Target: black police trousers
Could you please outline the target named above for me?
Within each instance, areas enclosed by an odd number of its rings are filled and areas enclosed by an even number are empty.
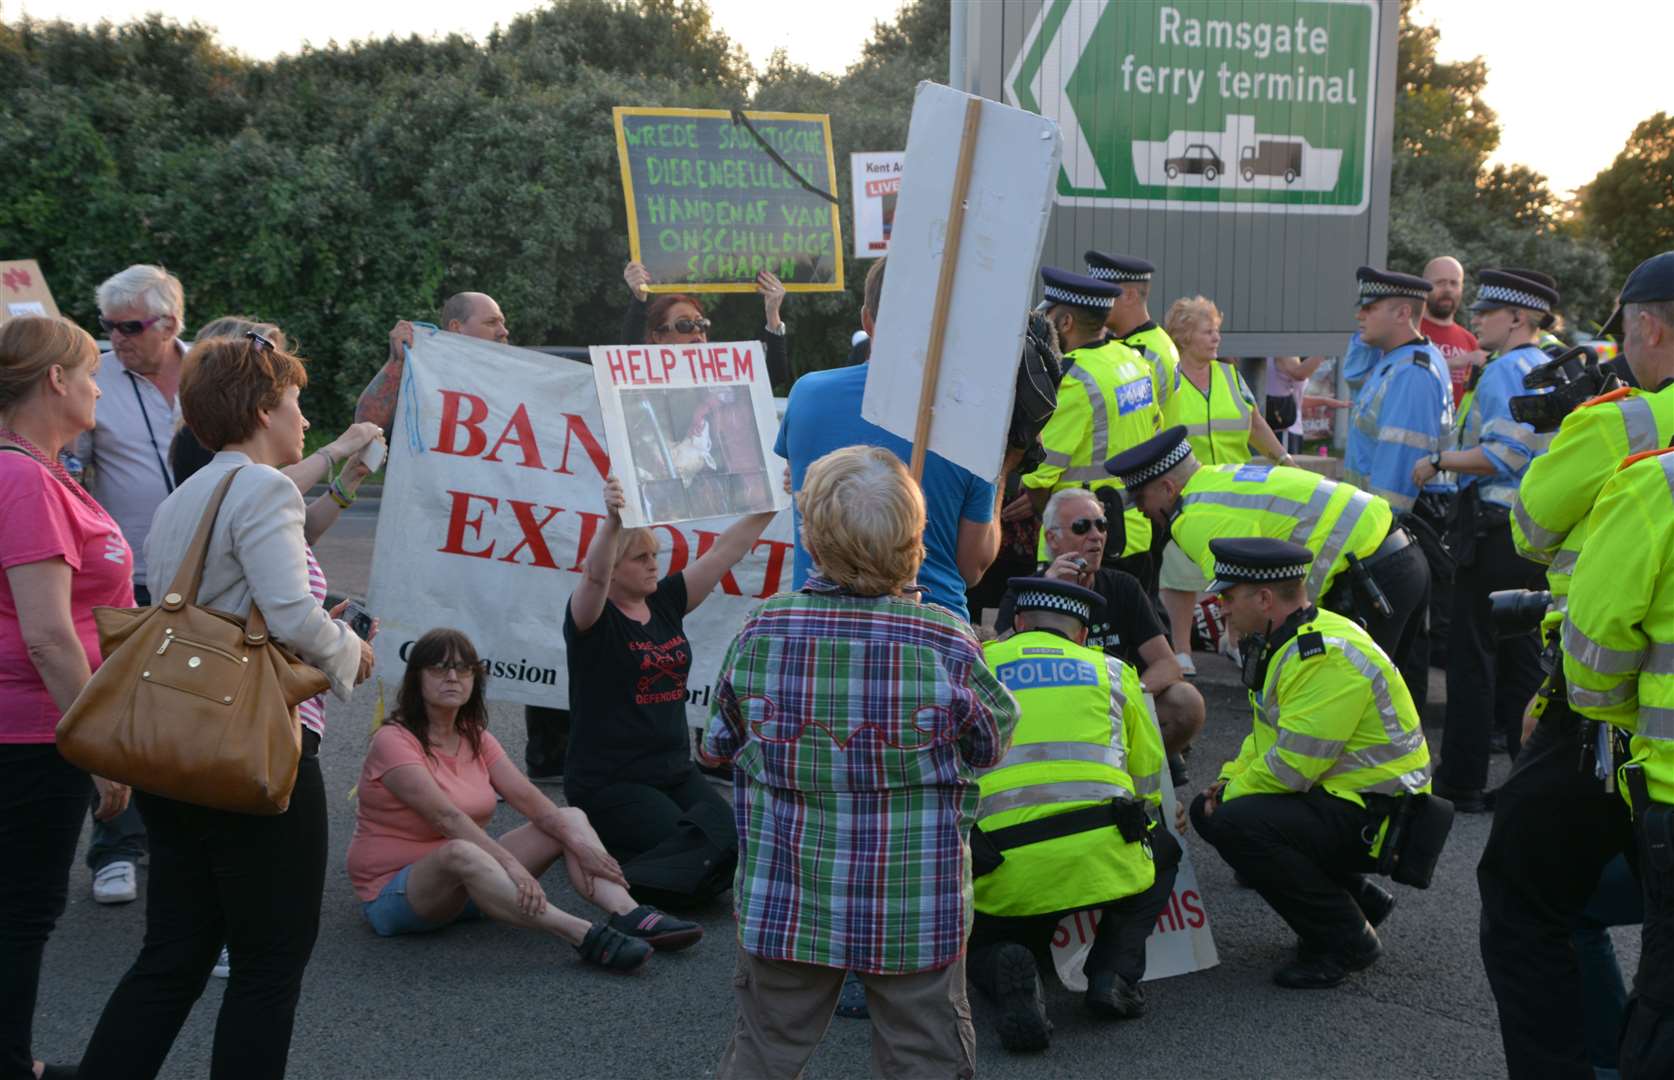
[[[1347,568],[1339,573],[1321,603],[1330,610],[1364,621],[1368,634],[1398,667],[1421,719],[1428,698],[1429,647],[1425,629],[1431,584],[1430,568],[1420,544],[1414,542],[1365,566],[1367,573],[1384,594],[1392,610],[1387,618],[1357,601],[1353,588],[1353,572]]]
[[[1522,751],[1510,776],[1498,790],[1490,836],[1476,871],[1481,899],[1480,949],[1499,1015],[1509,1077],[1590,1080],[1595,1075],[1584,1048],[1582,982],[1572,935],[1607,863],[1632,845],[1628,808],[1618,793],[1605,791],[1589,767],[1582,772],[1578,729],[1582,721],[1559,696],[1554,698]]]
[[[1618,1068],[1624,1080],[1649,1080],[1674,1076],[1674,851],[1668,843],[1670,828],[1668,817],[1674,808],[1656,806],[1650,814],[1640,814],[1635,831],[1645,906],[1640,962],[1623,1032]],[[1649,844],[1651,831],[1660,833],[1663,842],[1654,849]],[[1653,817],[1662,819],[1654,824],[1647,819]]]
[[[1191,805],[1191,819],[1197,831],[1244,881],[1248,882],[1293,930],[1304,948],[1319,952],[1339,953],[1361,947],[1369,923],[1354,897],[1365,872],[1375,869],[1369,850],[1384,815],[1338,797],[1319,787],[1301,794],[1247,795],[1217,805],[1212,814],[1205,814],[1206,795],[1200,794]]]
[[[1508,523],[1490,529],[1478,539],[1472,564],[1457,566],[1453,588],[1453,608],[1447,647],[1445,727],[1435,779],[1453,789],[1481,790],[1487,785],[1492,731],[1503,730],[1515,752],[1524,708],[1542,683],[1538,630],[1499,640],[1491,620],[1489,594],[1497,590],[1542,588],[1543,567],[1517,555]]]

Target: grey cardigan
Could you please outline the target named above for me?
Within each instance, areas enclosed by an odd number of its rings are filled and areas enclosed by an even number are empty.
[[[344,624],[332,619],[310,593],[304,538],[305,506],[301,493],[289,478],[270,466],[253,464],[245,454],[223,450],[158,505],[144,548],[152,601],[158,604],[174,579],[216,486],[229,470],[243,466],[226,495],[210,537],[197,604],[246,618],[254,600],[266,619],[272,637],[327,675],[334,693],[343,700],[349,699],[361,657],[360,639]]]

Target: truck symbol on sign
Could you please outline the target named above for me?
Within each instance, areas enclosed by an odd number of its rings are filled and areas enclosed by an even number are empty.
[[[1304,142],[1298,140],[1264,139],[1258,139],[1255,145],[1247,145],[1243,147],[1240,158],[1240,174],[1245,181],[1253,181],[1256,176],[1282,176],[1286,184],[1292,184],[1302,175]]]
[[[1165,161],[1165,175],[1170,179],[1175,179],[1181,173],[1202,175],[1205,181],[1212,182],[1225,171],[1224,163],[1218,154],[1206,144],[1196,143],[1187,146],[1184,153],[1178,156],[1169,158]]]

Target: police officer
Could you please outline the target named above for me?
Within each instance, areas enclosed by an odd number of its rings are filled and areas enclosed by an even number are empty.
[[[1008,1050],[1045,1049],[1049,1034],[1037,964],[1049,961],[1050,940],[1062,915],[1095,908],[1101,915],[1085,968],[1085,1008],[1101,1018],[1126,1019],[1143,1015],[1146,941],[1172,890],[1181,849],[1160,821],[1163,745],[1135,669],[1084,643],[1098,594],[1073,583],[1049,578],[1013,578],[1015,636],[985,645],[986,660],[1017,700],[1021,716],[1005,759],[981,777],[980,817],[972,836],[975,906],[969,969],[972,980],[1000,1004],[998,1035]]]
[[[1615,632],[1606,628],[1644,605],[1665,603],[1643,579],[1642,566],[1657,538],[1652,533],[1605,535],[1597,521],[1599,494],[1627,456],[1666,446],[1674,435],[1674,388],[1653,392],[1624,389],[1587,403],[1565,418],[1546,453],[1533,461],[1520,486],[1512,515],[1513,539],[1521,553],[1547,564],[1555,612],[1546,625],[1561,624],[1562,663],[1542,686],[1531,710],[1538,718],[1512,773],[1496,793],[1493,827],[1476,872],[1482,900],[1481,951],[1499,1015],[1509,1073],[1513,1077],[1591,1077],[1580,1016],[1581,976],[1569,934],[1596,888],[1601,869],[1632,842],[1630,820],[1609,766],[1613,741],[1583,723],[1582,712],[1630,727],[1656,678],[1619,679],[1635,671],[1636,653],[1610,642]],[[1674,251],[1644,261],[1628,278],[1610,325],[1620,322],[1631,372],[1641,386],[1662,388],[1674,374]],[[1583,601],[1571,578],[1585,550],[1594,567],[1594,595]],[[1608,565],[1612,556],[1624,559],[1617,574]]]
[[[1429,791],[1429,754],[1415,709],[1389,659],[1356,622],[1311,605],[1304,586],[1313,554],[1303,546],[1265,537],[1212,540],[1215,577],[1209,588],[1221,595],[1228,626],[1244,636],[1244,683],[1252,691],[1253,729],[1236,759],[1223,768],[1219,781],[1192,803],[1191,820],[1198,831],[1298,934],[1297,957],[1274,972],[1275,983],[1290,989],[1326,989],[1376,962],[1383,950],[1375,929],[1391,912],[1395,897],[1363,875],[1374,868],[1388,822],[1403,796]]]
[[[1105,336],[1105,320],[1122,289],[1115,284],[1053,268],[1042,268],[1045,315],[1057,331],[1065,364],[1055,411],[1039,436],[1046,455],[1043,463],[1021,479],[1039,515],[1052,492],[1066,487],[1088,487],[1106,501],[1108,518],[1124,522],[1123,537],[1113,535],[1107,556],[1113,564],[1134,574],[1151,591],[1155,585],[1149,557],[1152,530],[1143,516],[1134,511],[1122,512],[1119,481],[1105,472],[1102,463],[1110,456],[1153,435],[1162,426],[1150,369],[1135,351]],[[1044,561],[1046,551],[1042,545],[1037,555]]]
[[[1542,681],[1539,638],[1533,631],[1500,639],[1491,623],[1489,593],[1502,590],[1539,588],[1542,568],[1515,551],[1509,518],[1520,481],[1530,462],[1545,449],[1547,438],[1511,416],[1510,399],[1529,393],[1523,383],[1529,372],[1550,359],[1538,346],[1541,324],[1558,302],[1558,292],[1542,283],[1495,269],[1479,272],[1474,328],[1490,360],[1473,375],[1456,434],[1455,449],[1431,455],[1413,467],[1412,481],[1420,488],[1444,471],[1459,474],[1459,491],[1449,536],[1455,565],[1447,654],[1446,724],[1436,782],[1437,791],[1464,813],[1490,809],[1485,796],[1492,730],[1501,730],[1515,753],[1524,707]]]
[[[1170,395],[1179,358],[1177,347],[1165,330],[1152,319],[1148,311],[1148,295],[1155,268],[1149,261],[1129,255],[1112,255],[1089,249],[1084,255],[1087,276],[1115,283],[1123,290],[1106,321],[1106,327],[1112,337],[1140,354],[1151,368],[1158,406],[1165,406]]]
[[[1184,427],[1176,426],[1106,463],[1106,468],[1123,479],[1133,501],[1209,576],[1213,573],[1212,539],[1257,536],[1300,541],[1317,557],[1304,583],[1307,597],[1333,610],[1362,618],[1378,645],[1390,654],[1411,646],[1418,634],[1429,589],[1429,566],[1406,530],[1394,523],[1391,507],[1384,499],[1307,470],[1282,466],[1246,465],[1200,466],[1190,449]],[[1423,701],[1424,681],[1407,684],[1415,701]]]
[[[1356,396],[1351,410],[1344,479],[1387,500],[1398,515],[1412,511],[1420,488],[1412,479],[1413,466],[1443,449],[1445,437],[1451,431],[1453,412],[1451,384],[1445,360],[1417,329],[1424,310],[1423,299],[1433,286],[1424,278],[1363,267],[1358,269],[1359,303],[1356,316],[1364,343],[1382,352]]]

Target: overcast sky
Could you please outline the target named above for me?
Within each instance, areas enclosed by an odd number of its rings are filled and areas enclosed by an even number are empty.
[[[1420,18],[1440,27],[1443,60],[1485,56],[1491,70],[1485,97],[1502,122],[1503,140],[1495,161],[1527,164],[1547,175],[1560,195],[1586,182],[1615,158],[1636,124],[1659,110],[1674,113],[1674,79],[1667,77],[1666,48],[1674,38],[1674,4],[1663,0],[1594,0],[1584,5],[1554,0],[1421,0]],[[215,0],[0,0],[0,17],[13,20],[21,14],[83,22],[127,19],[149,10],[161,10],[182,21],[196,20],[218,28],[223,41],[247,55],[261,59],[298,50],[304,42],[320,45],[388,34],[463,32],[478,38],[524,11],[541,6],[536,0],[291,0],[273,5]],[[708,0],[718,26],[743,46],[759,66],[776,47],[815,70],[838,73],[856,58],[875,21],[893,18],[900,0]]]

